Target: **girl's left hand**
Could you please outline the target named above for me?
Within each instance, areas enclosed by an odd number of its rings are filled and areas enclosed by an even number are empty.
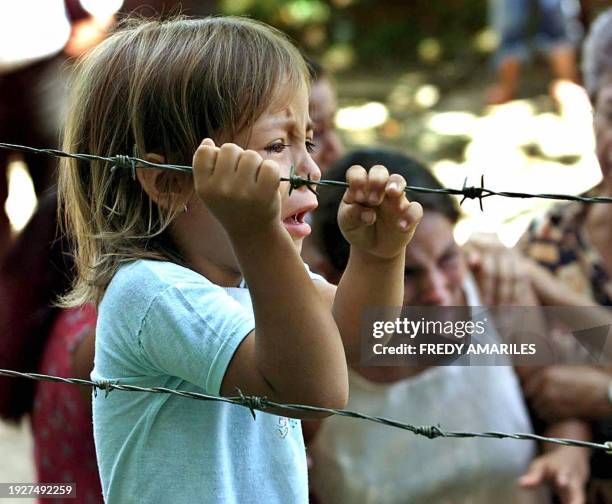
[[[367,172],[362,166],[353,166],[347,171],[346,178],[349,186],[345,193],[338,212],[338,223],[344,237],[353,247],[379,258],[394,258],[404,253],[406,245],[409,243],[422,216],[422,208],[420,204],[408,201],[404,192],[406,181],[402,176],[396,174],[390,175],[384,166],[376,165]]]

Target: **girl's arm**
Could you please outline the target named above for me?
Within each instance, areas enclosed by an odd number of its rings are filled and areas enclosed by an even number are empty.
[[[360,366],[360,345],[364,311],[373,306],[398,307],[398,316],[403,300],[403,279],[404,261],[390,261],[386,267],[384,261],[379,262],[374,259],[371,264],[367,264],[368,258],[363,258],[363,266],[360,265],[359,253],[351,251],[349,262],[338,287],[328,283],[319,281],[314,283],[318,290],[321,297],[333,314],[343,339],[348,362],[351,367],[356,368]]]
[[[360,366],[361,338],[363,327],[363,316],[365,311],[374,307],[397,308],[398,317],[403,302],[404,286],[404,254],[389,259],[372,256],[352,247],[348,263],[337,289],[333,304],[333,314],[344,343],[348,362],[350,366],[356,367]]]
[[[422,207],[417,203],[409,203],[404,193],[406,182],[402,177],[396,174],[390,176],[386,168],[377,164],[367,172],[363,167],[354,166],[349,169],[346,176],[349,185],[339,209],[338,220],[341,231],[351,246],[348,263],[335,294],[332,311],[343,341],[349,365],[359,367],[361,333],[364,313],[370,307],[384,307],[399,312],[403,303],[404,283],[405,249],[411,238],[422,215]]]
[[[295,246],[280,220],[280,170],[276,162],[262,159],[255,151],[244,151],[233,143],[217,148],[211,140],[205,140],[194,155],[194,180],[197,193],[211,212],[226,230],[251,294],[256,329],[243,340],[228,365],[221,387],[222,395],[236,395],[237,386],[246,394],[264,396],[276,402],[297,403],[334,408],[344,408],[348,394],[347,368],[342,345],[334,319],[323,303],[306,270]],[[322,416],[297,413],[289,416]]]
[[[305,269],[298,253],[283,229],[279,226],[257,236],[234,237],[232,242],[252,297],[256,328],[240,345],[226,371],[221,390],[222,395],[236,395],[235,387],[239,387],[245,393],[266,396],[273,401],[305,404],[333,408],[344,408],[348,395],[347,369],[342,343],[330,311],[323,302]],[[322,416],[309,414],[290,414],[305,418]]]

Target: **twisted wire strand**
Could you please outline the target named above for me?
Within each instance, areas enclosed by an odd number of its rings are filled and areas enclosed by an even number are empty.
[[[512,198],[537,198],[570,201],[576,201],[586,203],[612,203],[612,196],[596,196],[592,197],[566,194],[542,193],[528,193],[508,191],[495,191],[484,187],[484,177],[481,175],[481,186],[467,186],[467,178],[461,189],[449,188],[431,188],[407,185],[405,190],[422,193],[436,193],[463,196],[461,203],[468,199],[478,199],[482,211],[483,209],[483,199],[493,196]],[[119,155],[108,157],[89,154],[70,153],[55,149],[40,149],[32,147],[6,143],[0,143],[0,148],[16,151],[50,155],[56,157],[65,157],[91,161],[101,161],[111,164],[111,170],[122,169],[130,169],[132,178],[135,178],[135,167],[165,169],[182,172],[191,172],[193,167],[184,165],[166,164],[152,162],[133,156]],[[313,186],[328,186],[349,187],[347,182],[321,179],[317,181],[297,176],[293,168],[289,177],[281,177],[281,181],[290,182],[289,192],[304,186],[315,193]]]
[[[612,454],[612,440],[603,444],[585,441],[563,438],[548,437],[526,433],[508,433],[493,431],[486,432],[446,431],[439,426],[417,426],[382,417],[374,416],[359,412],[298,404],[277,403],[264,397],[244,395],[240,389],[236,389],[239,396],[227,397],[216,396],[201,393],[170,389],[162,387],[143,387],[124,384],[111,380],[96,381],[74,378],[66,378],[37,373],[27,373],[4,369],[0,369],[0,376],[23,378],[39,381],[59,382],[93,387],[94,395],[98,389],[105,391],[105,397],[113,390],[119,390],[133,392],[162,393],[198,400],[223,402],[238,405],[249,409],[255,421],[255,411],[264,411],[272,408],[278,410],[306,412],[320,412],[340,416],[364,420],[409,431],[414,434],[433,439],[441,437],[446,438],[483,438],[528,440],[600,450]]]

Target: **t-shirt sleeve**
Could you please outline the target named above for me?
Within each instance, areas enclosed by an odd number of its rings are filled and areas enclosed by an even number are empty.
[[[230,361],[241,342],[255,327],[253,316],[239,303],[218,286],[201,284],[193,287],[181,288],[174,286],[167,288],[155,296],[144,316],[138,338],[141,356],[152,369],[171,376],[176,376],[204,389],[207,394],[219,395],[222,381]]]
[[[329,283],[323,276],[317,273],[311,271],[309,265],[306,263],[304,263],[305,268],[311,279],[311,280],[316,281],[320,281],[322,282]]]

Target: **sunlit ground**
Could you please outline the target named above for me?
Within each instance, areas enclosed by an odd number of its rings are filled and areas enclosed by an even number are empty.
[[[410,87],[399,78],[395,84],[389,85],[386,98],[377,102],[355,99],[338,111],[336,124],[348,146],[391,144],[429,161],[430,166],[444,186],[461,189],[467,177],[467,185],[480,185],[480,177],[484,174],[484,186],[493,190],[533,193],[557,193],[580,194],[600,181],[601,174],[595,158],[591,108],[586,97],[579,88],[570,85],[565,89],[560,113],[553,113],[552,106],[540,107],[549,97],[536,97],[531,100],[517,100],[501,106],[489,107],[480,112],[436,106],[441,97],[436,87],[428,84]],[[552,200],[532,199],[511,199],[494,196],[483,200],[484,211],[481,212],[477,201],[468,199],[461,207],[465,216],[457,226],[455,232],[458,242],[463,243],[474,233],[491,233],[508,246],[514,245],[533,218],[554,204]],[[460,153],[444,157],[445,144],[460,145]],[[447,102],[462,102],[456,98]]]

